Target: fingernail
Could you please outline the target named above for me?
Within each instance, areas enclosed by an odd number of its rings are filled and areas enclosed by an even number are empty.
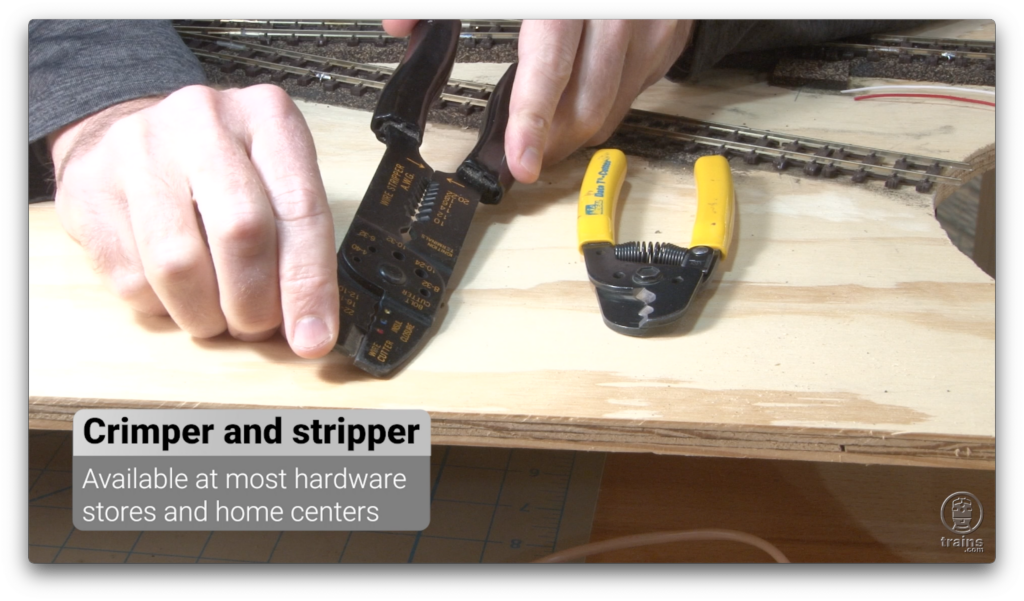
[[[535,147],[529,147],[521,154],[520,161],[521,165],[534,176],[539,176],[541,168],[541,156]]]
[[[331,334],[325,322],[317,316],[305,316],[296,322],[293,334],[293,347],[306,350],[312,350],[320,347],[330,339]]]

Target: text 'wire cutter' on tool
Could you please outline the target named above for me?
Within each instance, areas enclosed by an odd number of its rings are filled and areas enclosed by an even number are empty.
[[[734,191],[727,159],[718,155],[699,158],[694,167],[698,204],[696,220],[689,249],[666,243],[632,242],[615,245],[613,222],[617,199],[626,176],[626,158],[622,152],[614,149],[603,149],[594,154],[586,173],[579,197],[577,229],[580,250],[584,255],[589,277],[595,286],[604,321],[612,330],[629,335],[647,335],[681,317],[695,295],[711,277],[718,263],[725,258],[731,241],[734,206]]]
[[[443,299],[478,203],[497,204],[513,180],[505,162],[504,137],[510,96],[516,65],[510,66],[491,94],[477,144],[454,174],[435,172],[422,158],[419,151],[430,105],[439,97],[453,66],[461,26],[458,21],[421,21],[413,31],[406,54],[381,93],[370,127],[387,148],[338,252],[338,273],[340,300],[340,329],[337,350],[354,357],[356,366],[377,377],[388,376],[408,361],[423,345]]]

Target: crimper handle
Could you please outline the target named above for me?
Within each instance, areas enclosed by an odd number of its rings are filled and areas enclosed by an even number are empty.
[[[481,202],[485,204],[497,204],[513,183],[514,179],[508,167],[505,153],[504,136],[509,116],[509,108],[511,92],[518,63],[513,63],[506,71],[491,93],[477,143],[457,171],[458,176],[481,192]]]
[[[405,55],[387,85],[381,93],[371,123],[371,129],[380,141],[387,143],[388,131],[396,131],[413,139],[418,147],[421,142],[430,106],[439,96],[450,75],[453,66],[462,24],[457,20],[428,20],[419,22],[412,32]]]

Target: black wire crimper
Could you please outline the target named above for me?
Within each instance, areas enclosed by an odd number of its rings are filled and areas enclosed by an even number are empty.
[[[505,162],[504,135],[516,64],[511,65],[491,94],[477,144],[454,174],[435,172],[419,153],[429,107],[440,95],[453,67],[461,26],[458,21],[421,21],[412,34],[405,56],[381,93],[370,127],[387,148],[337,254],[340,301],[340,329],[337,350],[354,357],[356,365],[376,377],[388,376],[407,362],[423,345],[434,322],[478,203],[497,204],[513,180]]]

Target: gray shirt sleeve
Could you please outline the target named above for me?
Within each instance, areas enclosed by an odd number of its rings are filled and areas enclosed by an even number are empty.
[[[147,96],[167,94],[186,86],[206,83],[206,78],[200,63],[179,37],[169,21],[119,20],[32,20],[28,27],[28,81],[29,195],[31,200],[52,198],[52,169],[44,139],[51,132],[96,112],[124,101]]]
[[[854,36],[906,28],[924,23],[921,21],[878,20],[705,20],[696,22],[691,44],[669,72],[669,77],[674,80],[694,79],[701,73],[710,69],[728,55],[740,53],[768,50],[790,46],[809,45]]]
[[[126,100],[153,95],[167,94],[188,85],[206,83],[202,66],[167,21],[115,20],[34,20],[29,23],[28,71],[29,75],[29,143],[33,142],[62,127],[95,112]]]

